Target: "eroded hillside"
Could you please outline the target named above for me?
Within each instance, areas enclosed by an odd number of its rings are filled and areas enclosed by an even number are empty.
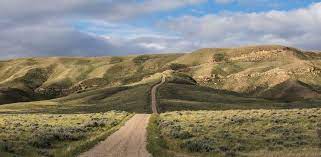
[[[229,49],[203,49],[184,56],[186,58],[195,58],[195,55],[199,55],[202,54],[206,56],[203,64],[191,67],[187,72],[202,85],[209,86],[217,89],[221,89],[246,94],[251,96],[277,99],[280,98],[291,101],[293,100],[302,99],[316,98],[320,96],[321,74],[321,65],[320,54],[314,53],[308,53],[292,48],[280,46],[260,46],[256,47],[249,47]]]

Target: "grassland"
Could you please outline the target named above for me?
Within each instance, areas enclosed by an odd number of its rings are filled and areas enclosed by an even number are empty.
[[[103,88],[95,90],[92,90],[80,93],[72,94],[68,96],[56,99],[42,101],[26,102],[16,103],[4,105],[0,105],[0,113],[65,113],[63,114],[72,113],[89,113],[106,112],[112,110],[118,110],[130,112],[141,113],[151,113],[150,102],[150,90],[152,86],[160,80],[161,76],[160,74],[156,74],[152,76],[144,79],[134,84],[130,84],[126,86],[110,87]]]
[[[158,117],[154,117],[151,126],[148,131],[151,136],[149,139],[150,146],[149,150],[153,152],[154,156],[164,156],[163,154],[176,152],[177,156],[183,154],[186,156],[274,156],[293,156],[297,157],[302,156],[316,157],[321,155],[321,122],[321,109],[292,109],[290,110],[242,110],[220,111],[191,111],[163,113]]]
[[[121,126],[123,122],[130,118],[132,114],[125,112],[110,111],[105,113],[83,114],[0,114],[0,157],[26,156],[30,157],[51,156],[59,157],[64,156],[73,156],[90,148],[100,140],[102,140],[115,131]]]
[[[41,101],[25,102],[3,105],[0,106],[0,113],[87,113],[106,112],[112,110],[118,110],[139,113],[151,113],[150,104],[150,90],[153,85],[159,81],[161,77],[161,73],[157,73],[149,77],[146,77],[140,81],[131,84],[114,87],[106,87],[85,91],[78,93],[71,94],[65,97],[49,100]],[[183,72],[165,71],[166,78],[167,82],[159,88],[158,94],[159,108],[160,113],[161,112],[187,110],[220,110],[243,109],[279,109],[302,108],[309,108],[320,107],[320,101],[316,99],[297,102],[288,102],[251,97],[246,95],[230,91],[215,89],[198,84],[192,77]]]
[[[252,109],[280,109],[303,108],[313,108],[321,106],[319,101],[311,102],[290,102],[290,103],[282,101],[270,100],[266,99],[249,97],[235,92],[214,89],[208,87],[183,83],[179,81],[180,83],[174,82],[169,82],[165,84],[159,88],[158,96],[159,100],[159,108],[161,112],[175,111],[188,110],[222,110],[245,109],[243,110]]]
[[[49,100],[43,101],[29,102],[17,103],[5,105],[0,106],[0,112],[3,113],[87,113],[106,112],[112,110],[119,110],[131,112],[142,113],[150,112],[149,102],[148,104],[150,85],[141,85],[134,87],[119,87],[103,89],[86,93],[77,94],[66,97],[59,99]]]

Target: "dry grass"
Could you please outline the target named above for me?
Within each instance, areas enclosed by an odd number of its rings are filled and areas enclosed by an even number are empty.
[[[321,155],[321,153],[320,148],[314,148],[314,149],[309,148],[307,149],[300,149],[292,150],[286,151],[288,150],[280,151],[273,151],[275,152],[267,151],[262,151],[254,152],[250,154],[244,154],[245,156],[248,155],[250,157],[320,157]]]
[[[124,112],[120,112],[112,111],[112,112],[92,114],[70,114],[66,115],[42,114],[6,114],[0,115],[0,154],[7,154],[32,157],[43,156],[72,156],[85,150],[89,147],[98,142],[98,140],[103,140],[108,135],[117,129],[122,122],[132,116],[131,114]]]
[[[301,152],[296,156],[316,156],[321,155],[320,145],[321,141],[320,135],[317,133],[321,125],[321,109],[293,109],[289,110],[242,110],[220,111],[197,111],[173,112],[161,114],[156,124],[158,125],[160,134],[169,150],[182,153],[206,156],[261,156],[263,153],[266,156],[276,156],[296,154],[296,152]]]

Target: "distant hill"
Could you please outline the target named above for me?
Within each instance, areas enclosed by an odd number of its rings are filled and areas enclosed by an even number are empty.
[[[282,100],[290,102],[305,99],[318,99],[321,95],[321,53],[303,51],[295,48],[273,45],[269,46],[258,46],[234,48],[209,48],[201,49],[191,53],[181,54],[174,54],[144,55],[120,57],[100,57],[78,58],[55,57],[43,58],[34,58],[16,59],[4,61],[0,61],[0,104],[51,99],[65,97],[72,94],[81,93],[98,90],[102,88],[121,87],[139,82],[155,74],[168,70],[173,70],[185,75],[185,81],[193,82],[198,86],[205,86],[217,90],[222,90],[240,94],[249,97],[263,98],[277,100]]]

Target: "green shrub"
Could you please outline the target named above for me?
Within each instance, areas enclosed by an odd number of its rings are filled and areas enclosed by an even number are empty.
[[[0,152],[14,152],[13,148],[14,148],[12,143],[7,142],[9,141],[4,142],[6,141],[0,141]]]
[[[220,53],[215,53],[213,57],[213,60],[216,62],[221,62],[226,60],[225,55],[226,54]]]
[[[112,57],[110,60],[110,64],[114,64],[119,63],[123,61],[123,58],[119,57]]]
[[[49,135],[45,134],[41,135],[36,135],[32,136],[30,140],[29,139],[29,144],[38,148],[50,148],[52,145],[53,140],[54,142],[54,136],[50,134]]]
[[[179,139],[187,139],[193,137],[193,135],[189,133],[190,132],[184,130],[174,129],[175,130],[171,130],[171,137]]]
[[[103,120],[94,120],[90,121],[84,124],[85,129],[86,128],[91,127],[102,127],[106,126],[106,122]]]
[[[128,77],[131,73],[130,69],[123,64],[116,64],[114,65],[108,69],[104,75],[104,78],[108,83],[120,81],[124,80],[124,78]]]
[[[178,70],[187,68],[187,65],[183,64],[173,63],[171,64],[169,65],[171,66],[169,66],[171,70]]]
[[[146,61],[150,59],[150,56],[146,55],[140,55],[142,56],[138,56],[133,59],[133,62],[137,64],[142,64],[146,62]]]
[[[81,65],[91,64],[89,63],[92,61],[85,59],[81,59],[77,60],[76,64]]]
[[[22,81],[26,86],[32,89],[38,88],[40,86],[48,79],[49,75],[49,71],[46,69],[39,68],[35,68],[28,71],[26,75],[18,79],[18,81]]]
[[[83,129],[79,128],[59,128],[55,129],[48,129],[44,131],[38,131],[34,132],[29,142],[31,145],[40,148],[50,148],[53,144],[54,143],[58,141],[76,141],[81,139],[85,137],[85,132]]]
[[[192,77],[188,75],[183,73],[175,72],[171,77],[167,78],[167,81],[170,83],[183,84],[194,85],[198,83],[192,78]]]
[[[320,142],[319,146],[321,147],[321,128],[318,128],[317,130],[317,134]]]
[[[214,146],[214,142],[210,139],[207,139],[203,138],[201,139],[192,139],[186,140],[186,141],[182,143],[181,147],[184,149],[186,149],[191,152],[214,152],[215,150]]]

